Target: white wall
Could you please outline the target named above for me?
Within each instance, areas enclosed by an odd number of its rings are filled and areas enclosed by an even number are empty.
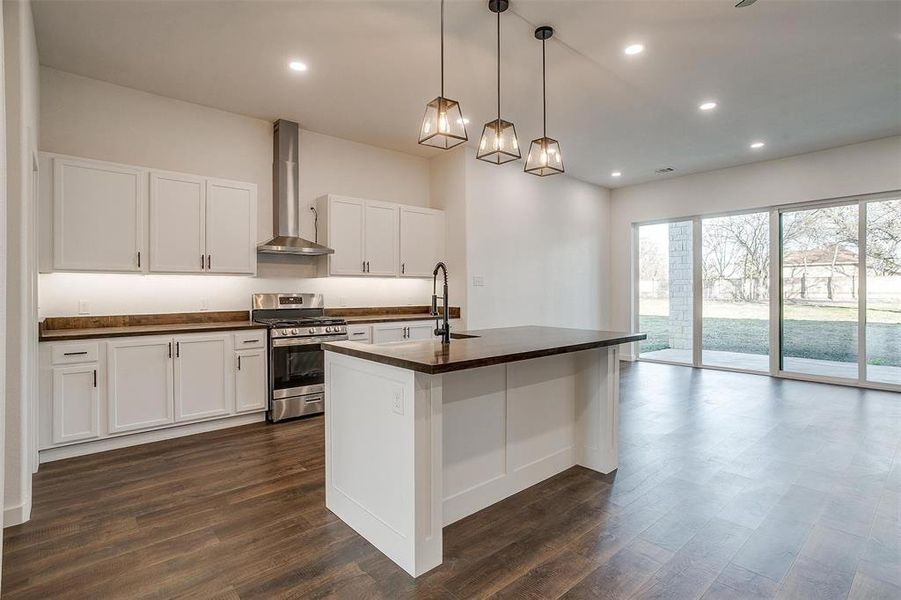
[[[7,239],[6,310],[6,412],[5,435],[4,526],[20,523],[29,519],[31,507],[31,472],[36,465],[29,432],[34,416],[30,409],[35,406],[37,379],[36,375],[37,341],[35,302],[37,246],[34,226],[36,204],[33,200],[34,192],[32,170],[37,143],[39,103],[38,96],[38,57],[30,2],[3,2],[6,99],[7,159],[8,163],[6,235]]]
[[[611,266],[612,316],[612,329],[625,330],[630,329],[631,309],[631,262],[629,258],[632,223],[660,219],[692,216],[800,202],[881,192],[901,189],[901,137],[891,137],[802,155],[621,188],[613,190],[611,214],[612,248],[618,253]]]
[[[266,241],[272,235],[272,123],[41,67],[41,150],[50,152],[253,182],[259,187],[258,242]],[[88,302],[91,314],[142,313],[201,310],[204,300],[210,310],[249,308],[250,293],[260,291],[317,291],[325,294],[329,306],[424,304],[429,301],[430,284],[422,280],[343,278],[316,278],[315,259],[263,259],[256,277],[62,274],[40,275],[40,316],[76,315],[79,299]],[[304,208],[326,192],[429,207],[429,165],[426,159],[301,130],[300,141],[300,203]],[[302,208],[302,235],[313,239],[313,214]],[[49,247],[46,236],[42,236],[45,255]]]
[[[7,171],[6,142],[6,104],[4,26],[3,11],[0,9],[0,232],[6,232],[7,194],[7,186],[8,182]],[[0,491],[4,490],[5,434],[5,405],[6,401],[5,378],[6,346],[5,342],[0,342]],[[7,251],[6,234],[0,237],[0,340],[6,340],[6,291]],[[0,573],[2,573],[2,562],[3,530],[0,526]],[[0,492],[0,516],[4,513],[4,494]]]
[[[609,246],[609,190],[562,175],[540,178],[523,173],[521,162],[499,166],[476,160],[474,150],[465,148],[432,160],[432,192],[435,205],[446,209],[451,303],[456,304],[461,297],[467,327],[471,329],[520,325],[538,325],[602,329],[606,327],[608,315],[607,279]],[[474,286],[474,278],[481,278],[482,286]]]

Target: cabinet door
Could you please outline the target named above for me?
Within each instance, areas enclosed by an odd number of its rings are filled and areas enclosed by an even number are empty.
[[[231,351],[228,334],[205,336],[183,336],[175,338],[175,382],[174,387],[175,421],[185,421],[225,415],[231,413],[231,404],[227,357],[231,357]]]
[[[245,412],[259,410],[265,410],[268,406],[267,361],[266,349],[236,350],[235,381],[235,412]]]
[[[399,323],[397,324],[377,324],[372,326],[372,343],[377,344],[402,341],[405,341],[406,323]]]
[[[107,345],[108,367],[107,395],[109,406],[109,433],[116,433],[173,423],[173,367],[171,338],[153,337],[144,337],[108,341]]]
[[[435,322],[412,322],[407,324],[408,330],[408,335],[407,339],[412,340],[426,340],[434,338]]]
[[[362,275],[364,258],[363,244],[364,234],[364,201],[356,199],[348,198],[330,197],[328,208],[328,245],[336,251],[329,256],[329,274],[334,275]]]
[[[143,225],[144,203],[144,172],[138,169],[90,161],[55,158],[53,188],[53,265],[55,269],[98,271],[141,271],[145,261]]]
[[[256,185],[220,180],[207,180],[206,197],[206,217],[205,228],[206,236],[207,271],[219,273],[239,273],[254,274],[256,270]]]
[[[164,173],[150,172],[150,270],[164,272],[202,272],[205,266],[204,226],[205,216],[205,186],[202,178],[185,175],[172,175]]]
[[[54,367],[52,371],[52,440],[54,444],[65,443],[96,438],[100,433],[99,418],[98,363],[88,363],[68,366]]]
[[[444,260],[445,244],[444,212],[408,207],[400,207],[400,246],[401,276],[412,277],[431,277],[434,267],[438,261]]]
[[[365,207],[364,259],[367,263],[366,274],[376,276],[396,276],[398,268],[398,210],[396,205],[367,201]]]

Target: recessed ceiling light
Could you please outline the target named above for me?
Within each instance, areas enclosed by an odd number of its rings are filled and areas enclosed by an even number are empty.
[[[291,70],[299,72],[307,71],[308,68],[306,64],[300,61],[291,61],[288,66]]]
[[[612,178],[613,177],[619,177],[623,174],[619,171],[615,171],[611,173]]]
[[[765,146],[765,143],[761,141],[757,141],[750,144],[750,148],[753,149],[757,149],[761,148]]]
[[[624,49],[624,53],[628,55],[635,55],[641,53],[644,49],[644,45],[635,43],[637,44],[632,44],[628,46]]]
[[[707,101],[699,105],[699,109],[703,111],[708,111],[713,109],[717,107],[717,103],[713,101]]]

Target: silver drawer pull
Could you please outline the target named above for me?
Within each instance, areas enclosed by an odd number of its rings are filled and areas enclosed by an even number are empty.
[[[89,353],[86,351],[82,351],[78,352],[66,352],[65,351],[64,356],[66,356],[87,355]]]

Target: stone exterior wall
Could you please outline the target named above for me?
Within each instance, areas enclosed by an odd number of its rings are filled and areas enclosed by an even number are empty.
[[[669,344],[672,349],[692,349],[692,327],[693,317],[692,294],[692,263],[691,259],[692,245],[692,230],[693,224],[689,222],[669,223]]]

